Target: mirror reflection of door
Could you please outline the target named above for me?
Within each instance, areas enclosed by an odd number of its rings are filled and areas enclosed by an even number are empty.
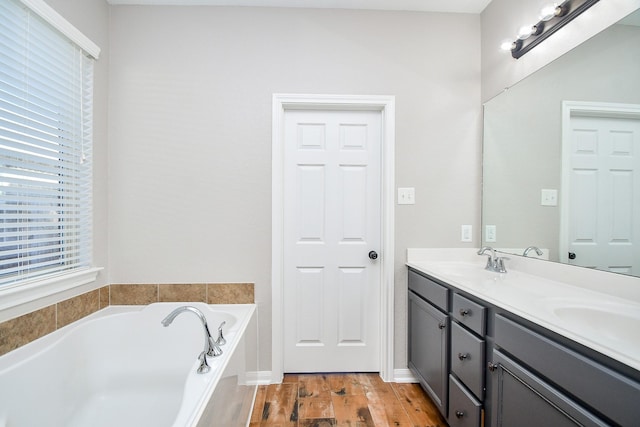
[[[619,273],[640,275],[640,106],[585,103],[586,109],[574,108],[568,113],[569,123],[565,133],[563,162],[565,199],[563,206],[563,235],[568,243],[560,255],[571,264]]]

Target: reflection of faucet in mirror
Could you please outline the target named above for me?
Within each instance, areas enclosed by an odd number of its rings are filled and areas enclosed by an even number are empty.
[[[536,246],[529,246],[524,250],[523,255],[525,257],[527,257],[530,251],[535,251],[538,256],[542,256],[543,255],[543,251],[541,250]]]

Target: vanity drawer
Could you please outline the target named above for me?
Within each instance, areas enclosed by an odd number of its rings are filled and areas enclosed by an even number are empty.
[[[452,309],[453,317],[468,328],[481,336],[484,336],[486,331],[486,309],[485,307],[458,294],[453,294],[453,307]]]
[[[456,378],[450,375],[449,378],[449,390],[450,388],[449,400],[450,404],[449,411],[448,423],[450,427],[479,427],[481,424],[481,404],[460,384]]]
[[[484,394],[484,367],[485,341],[478,338],[454,322],[451,322],[451,371],[481,400]]]
[[[617,424],[626,426],[637,425],[640,415],[640,383],[632,378],[626,376],[582,355],[567,347],[498,314],[495,323],[495,344],[513,357],[519,360],[584,403],[609,417]]]
[[[448,289],[445,287],[423,276],[412,270],[409,270],[408,277],[408,285],[410,289],[421,297],[429,302],[443,311],[448,311]]]

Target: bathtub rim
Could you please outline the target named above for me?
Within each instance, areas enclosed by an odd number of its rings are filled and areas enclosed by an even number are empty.
[[[237,324],[233,327],[234,332],[240,329],[240,314],[246,311],[246,317],[250,319],[252,314],[256,309],[256,304],[208,304],[196,301],[190,301],[188,302],[155,302],[150,304],[140,305],[110,305],[55,330],[26,344],[16,348],[0,356],[0,375],[7,371],[25,363],[38,356],[40,352],[45,351],[50,347],[56,345],[58,341],[71,331],[81,326],[98,320],[103,317],[124,315],[142,311],[147,307],[151,305],[163,305],[179,307],[185,305],[204,305],[212,307],[219,308],[223,311],[227,310],[235,315],[238,320]]]

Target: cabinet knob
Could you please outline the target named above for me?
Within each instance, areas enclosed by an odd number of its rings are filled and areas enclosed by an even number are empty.
[[[457,410],[455,411],[455,415],[457,418],[461,418],[466,414],[463,411]]]
[[[466,353],[458,353],[458,356],[459,360],[463,361],[463,360],[467,359],[469,355]]]
[[[498,365],[492,362],[490,362],[489,361],[488,366],[489,371],[493,372],[497,370],[498,369]]]
[[[469,309],[459,309],[461,310],[459,312],[462,317],[467,316],[471,314],[471,310]]]
[[[443,322],[440,322],[438,325],[439,329],[441,329],[441,330],[445,328],[446,326],[447,325]]]

